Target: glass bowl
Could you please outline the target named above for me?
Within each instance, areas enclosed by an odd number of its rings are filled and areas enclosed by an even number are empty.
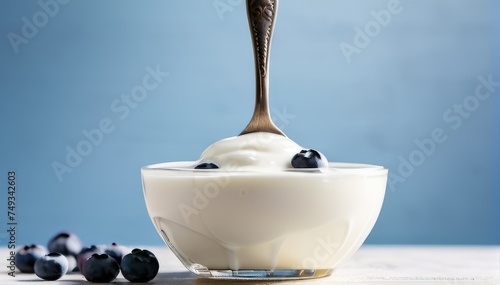
[[[191,167],[196,162],[171,162],[146,166],[141,169],[144,196],[149,215],[156,229],[164,241],[186,267],[200,277],[228,279],[261,279],[270,280],[311,278],[328,276],[360,247],[374,226],[382,206],[387,182],[388,170],[381,166],[346,163],[330,163],[328,168],[309,170],[244,171],[216,169],[212,170],[196,170]]]

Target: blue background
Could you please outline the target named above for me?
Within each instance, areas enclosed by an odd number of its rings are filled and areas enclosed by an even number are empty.
[[[1,227],[6,227],[7,205],[7,172],[13,168],[17,174],[17,244],[44,243],[60,229],[78,233],[85,243],[162,244],[147,215],[143,200],[139,170],[141,166],[164,161],[195,160],[208,145],[222,138],[237,135],[246,125],[253,111],[254,95],[254,66],[244,1],[208,0],[134,1],[128,0],[74,1],[59,5],[53,16],[46,14],[38,1],[10,1],[3,1],[0,13],[0,141]],[[366,243],[389,244],[500,244],[499,162],[499,88],[459,123],[443,119],[443,114],[473,95],[481,77],[492,75],[495,82],[500,82],[498,1],[400,1],[400,12],[392,15],[388,24],[373,32],[369,44],[347,59],[340,47],[342,43],[353,45],[357,27],[362,30],[374,20],[372,13],[387,9],[388,1],[281,0],[273,44],[271,66],[271,108],[276,124],[301,145],[321,150],[332,161],[363,162],[387,166],[392,174],[380,218]],[[64,163],[68,147],[75,149],[85,138],[81,131],[95,129],[105,117],[112,122],[114,129],[69,173],[63,173],[61,182],[51,166],[55,162]],[[112,103],[142,84],[148,66],[170,74],[125,116],[112,110]],[[437,127],[447,138],[423,157],[414,156],[420,151],[415,141],[428,141]],[[23,17],[40,25],[36,32],[19,45],[12,44],[9,35],[23,36]],[[413,152],[414,165],[410,175],[402,170],[401,161],[411,161]],[[8,235],[2,229],[1,243],[6,244]]]

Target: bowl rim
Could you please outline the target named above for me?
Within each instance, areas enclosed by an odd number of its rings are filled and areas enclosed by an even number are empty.
[[[175,174],[184,173],[182,174],[190,173],[202,175],[257,175],[270,175],[279,173],[285,175],[311,174],[336,175],[351,175],[374,176],[381,176],[388,175],[388,168],[379,165],[360,163],[334,162],[329,162],[329,168],[309,169],[296,169],[292,168],[282,169],[276,169],[264,168],[259,170],[251,169],[194,169],[194,166],[197,165],[198,161],[178,161],[176,162],[165,162],[148,165],[141,167],[141,174],[162,172]]]

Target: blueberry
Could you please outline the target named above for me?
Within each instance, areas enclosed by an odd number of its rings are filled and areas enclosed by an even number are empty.
[[[159,270],[159,263],[155,255],[151,252],[147,250],[134,249],[131,253],[128,254],[123,257],[121,265],[122,273],[125,278],[131,282],[147,282],[153,279],[157,274]]]
[[[15,257],[15,264],[18,269],[22,272],[27,273],[34,273],[34,267],[36,260],[44,256],[49,253],[47,249],[44,246],[32,244],[30,245],[26,245],[16,252]]]
[[[213,163],[207,162],[199,164],[194,168],[197,169],[219,169],[219,166]]]
[[[112,257],[116,260],[119,265],[124,255],[126,255],[128,251],[126,247],[116,244],[118,243],[113,242],[113,243],[105,248],[104,252]]]
[[[325,156],[319,152],[315,150],[311,149],[303,150],[293,156],[291,163],[294,168],[323,168],[328,167],[328,162]]]
[[[77,256],[77,266],[81,273],[83,270],[83,266],[86,261],[94,254],[97,253],[101,254],[105,252],[104,251],[102,248],[95,245],[91,245],[93,246],[83,248]]]
[[[65,256],[61,254],[56,252],[52,252],[40,258],[35,262],[34,269],[35,274],[39,277],[45,280],[56,280],[60,278],[66,274],[68,270],[68,262]]]
[[[87,280],[91,282],[100,283],[107,283],[113,281],[118,275],[121,269],[115,259],[107,254],[100,254],[94,253],[83,265],[82,273]]]
[[[77,265],[77,262],[76,257],[75,257],[72,255],[67,255],[65,256],[68,262],[68,274],[69,272],[78,271],[79,269]]]
[[[70,255],[77,256],[80,251],[82,250],[83,246],[81,241],[78,236],[72,233],[65,232],[61,232],[56,235],[50,239],[48,243],[48,247],[47,247],[50,252],[58,252],[64,255]]]

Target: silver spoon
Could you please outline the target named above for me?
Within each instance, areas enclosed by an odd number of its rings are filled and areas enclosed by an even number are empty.
[[[249,123],[240,135],[256,132],[268,132],[286,136],[272,121],[270,116],[268,100],[269,84],[269,58],[271,46],[271,42],[278,6],[278,0],[246,0],[246,6],[253,46],[255,64],[256,78],[256,99],[254,113]]]

